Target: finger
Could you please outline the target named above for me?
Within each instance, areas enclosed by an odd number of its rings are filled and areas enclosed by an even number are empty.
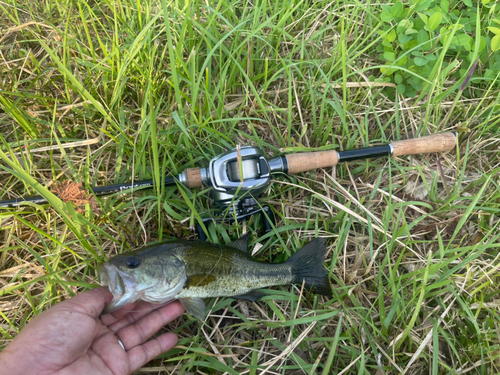
[[[125,327],[116,332],[116,334],[123,343],[126,349],[128,350],[142,344],[156,333],[160,329],[164,326],[183,314],[184,310],[183,306],[177,301],[176,301],[152,312],[140,319],[135,323]]]
[[[128,355],[120,345],[117,337],[111,332],[104,327],[102,333],[98,335],[90,347],[95,356],[96,355],[111,369],[113,374],[130,374],[129,367]],[[90,360],[92,363],[92,355],[90,355]],[[93,374],[97,371],[92,372],[85,372]],[[88,351],[86,355],[89,355]]]
[[[134,347],[134,348],[127,352],[129,359],[130,369],[133,373],[135,371],[159,355],[173,348],[177,343],[178,337],[173,333],[169,332],[149,341],[142,345]]]
[[[107,287],[98,287],[82,293],[55,306],[64,309],[70,307],[72,311],[78,311],[91,317],[96,318],[100,315],[106,305],[112,300],[113,296],[109,291]]]
[[[165,305],[163,304],[154,304],[147,302],[142,301],[138,302],[135,302],[125,306],[122,308],[110,314],[103,315],[101,319],[104,324],[108,326],[113,332],[116,332],[120,329],[126,326],[135,322],[152,311],[153,311]]]
[[[104,324],[108,326],[113,324],[129,314],[131,311],[135,311],[137,309],[137,305],[141,302],[134,302],[132,303],[127,305],[111,313],[107,314],[101,316],[101,320]]]

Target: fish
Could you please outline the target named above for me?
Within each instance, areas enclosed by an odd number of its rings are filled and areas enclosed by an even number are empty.
[[[130,303],[140,300],[158,304],[165,304],[178,299],[189,314],[200,320],[205,320],[205,305],[203,299],[211,297],[228,297],[251,301],[257,301],[266,295],[257,289],[281,285],[304,284],[307,289],[312,289],[314,293],[331,297],[332,291],[327,271],[324,266],[324,259],[326,252],[325,239],[318,237],[308,243],[283,263],[268,263],[256,261],[248,252],[248,243],[249,233],[225,246],[197,240],[188,240],[172,242],[164,242],[147,246],[115,256],[98,266],[102,285],[107,286],[114,298],[105,308],[102,314],[109,314]]]

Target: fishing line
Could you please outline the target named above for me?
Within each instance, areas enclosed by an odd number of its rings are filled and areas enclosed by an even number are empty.
[[[217,266],[220,262],[222,258],[223,252],[222,248],[219,245],[220,251],[220,253],[219,258],[215,264],[208,273],[208,274],[205,275],[203,279],[198,282],[195,286],[199,286],[208,276],[212,274],[212,272]]]

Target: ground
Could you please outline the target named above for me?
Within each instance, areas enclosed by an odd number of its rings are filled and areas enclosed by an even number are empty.
[[[0,192],[3,199],[42,194],[50,204],[28,204],[0,211],[3,236],[0,257],[0,348],[4,347],[32,317],[53,305],[99,283],[96,264],[116,254],[156,241],[197,238],[193,228],[203,218],[217,215],[209,190],[157,186],[152,189],[94,198],[88,187],[177,175],[186,168],[207,166],[211,158],[238,145],[261,146],[268,157],[304,151],[343,150],[382,145],[398,140],[451,131],[457,132],[457,147],[450,152],[355,161],[291,176],[277,175],[259,201],[272,207],[278,223],[270,233],[262,234],[258,220],[237,224],[219,223],[208,227],[211,242],[227,243],[251,231],[250,247],[258,260],[281,263],[314,237],[325,237],[328,249],[325,261],[334,291],[333,298],[314,295],[297,286],[274,288],[262,302],[245,302],[221,298],[206,301],[211,313],[204,325],[186,315],[164,330],[173,330],[180,336],[178,347],[139,371],[145,373],[218,374],[332,374],[431,374],[499,373],[500,334],[498,309],[499,168],[499,94],[496,39],[500,11],[488,1],[367,3],[352,1],[167,1],[163,0],[41,1],[0,0]],[[415,29],[420,39],[405,56],[405,44]],[[424,48],[428,40],[436,42],[431,48]],[[447,39],[447,32],[461,37]]]

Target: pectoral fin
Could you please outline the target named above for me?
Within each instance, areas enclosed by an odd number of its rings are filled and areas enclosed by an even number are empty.
[[[201,320],[205,320],[205,305],[202,299],[198,298],[183,298],[179,300],[189,314]]]
[[[257,291],[254,290],[245,294],[240,295],[232,297],[233,298],[242,300],[255,301],[259,300],[267,294]]]

